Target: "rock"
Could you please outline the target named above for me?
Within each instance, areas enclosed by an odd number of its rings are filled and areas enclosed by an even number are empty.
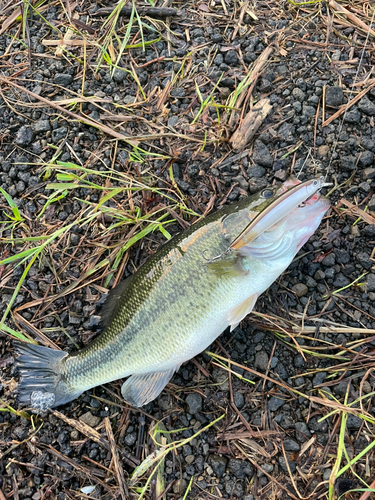
[[[293,473],[294,473],[296,469],[296,465],[294,461],[288,460],[288,466],[287,464],[284,457],[280,456],[278,460],[281,467],[285,472],[288,472],[288,467],[289,465],[290,472]]]
[[[364,252],[360,252],[356,255],[356,259],[364,269],[369,270],[370,270],[373,264],[373,261],[370,260],[370,256],[368,253]],[[375,207],[375,195],[373,195],[374,201],[374,209]],[[370,200],[369,207],[371,210],[370,203],[371,205],[371,201]]]
[[[362,179],[365,181],[371,179],[375,177],[375,168],[371,167],[369,167],[364,169],[363,168],[362,175]]]
[[[224,58],[222,54],[221,55],[220,53],[216,55],[213,62],[214,62],[215,65],[219,66],[224,62]]]
[[[314,387],[323,383],[323,382],[326,377],[327,373],[325,372],[318,372],[314,377],[312,382]]]
[[[225,88],[229,89],[234,88],[236,82],[235,81],[233,78],[230,78],[226,77],[228,78],[224,78],[220,81],[220,85],[224,88]]]
[[[327,87],[326,93],[325,102],[327,106],[333,107],[337,107],[341,105],[343,101],[343,96],[344,96],[342,88],[338,86]]]
[[[12,432],[16,436],[18,440],[23,440],[27,438],[28,434],[28,427],[18,426],[14,428]]]
[[[292,105],[294,109],[297,112],[295,113],[300,113],[302,109],[302,106],[300,102],[298,101],[296,101],[292,103]]]
[[[185,492],[186,490],[187,483],[185,479],[179,479],[175,481],[173,485],[173,492],[176,494],[181,494]]]
[[[168,126],[172,127],[173,128],[178,122],[178,116],[171,116],[168,120]]]
[[[308,117],[314,116],[316,112],[316,108],[310,105],[304,104],[302,110],[303,108],[302,114]]]
[[[335,288],[342,288],[350,284],[350,279],[345,276],[341,273],[339,273],[336,277],[333,284]]]
[[[210,38],[211,38],[211,40],[215,43],[220,43],[223,39],[222,35],[218,33],[214,34],[212,34]]]
[[[364,181],[365,182],[360,183],[359,186],[360,191],[361,191],[367,195],[371,191],[371,187],[369,183]],[[374,210],[370,207],[369,205],[370,210]]]
[[[36,121],[33,125],[33,129],[35,134],[51,131],[51,126],[49,120],[45,119],[43,119]]]
[[[69,74],[61,73],[56,73],[53,82],[57,85],[61,85],[59,86],[65,87],[69,86],[73,81],[73,76]]]
[[[245,403],[245,400],[243,394],[239,392],[235,391],[233,396],[233,400],[235,405],[238,409],[242,409]]]
[[[315,288],[317,285],[317,283],[314,278],[313,278],[309,276],[307,276],[306,279],[306,285],[310,288]]]
[[[79,417],[79,420],[83,422],[91,427],[95,427],[99,424],[101,420],[99,417],[95,416],[89,411]]]
[[[371,139],[368,137],[363,137],[361,141],[361,144],[364,149],[369,150],[373,152],[375,152],[375,142]]]
[[[305,97],[305,93],[299,88],[298,87],[294,88],[292,92],[292,96],[298,101],[300,102],[304,101]]]
[[[311,104],[317,105],[319,103],[319,99],[320,99],[318,95],[313,95],[309,97],[307,101],[310,105]]]
[[[285,400],[281,398],[278,398],[274,396],[272,396],[269,401],[268,406],[270,411],[274,412],[278,410],[285,402]]]
[[[301,297],[307,294],[308,292],[308,288],[305,284],[301,283],[298,283],[292,287],[292,289],[296,295],[297,297]]]
[[[340,383],[333,387],[333,390],[336,395],[343,396],[347,393],[348,383],[347,381],[341,381]]]
[[[371,273],[367,275],[366,280],[366,286],[367,292],[375,292],[375,274],[373,273]]]
[[[137,439],[137,433],[134,431],[125,435],[124,442],[127,446],[132,446],[136,443]]]
[[[212,372],[212,377],[215,382],[215,383],[220,384],[220,389],[224,391],[229,390],[229,383],[227,373],[223,370],[218,368],[214,368]]]
[[[100,118],[100,113],[96,110],[94,110],[87,116],[91,119],[100,123],[102,123],[102,120]]]
[[[375,193],[371,198],[368,204],[368,208],[372,211],[375,211]]]
[[[15,140],[15,143],[20,146],[26,146],[30,144],[33,140],[34,139],[34,135],[32,129],[28,126],[22,126],[17,132]]]
[[[272,168],[273,164],[273,159],[268,148],[263,142],[259,140],[255,140],[253,150],[253,154],[252,159],[253,157],[254,162],[261,166],[265,167]]]
[[[269,359],[268,354],[264,351],[260,351],[259,353],[258,351],[255,357],[255,361],[254,364],[255,368],[256,368],[262,371],[266,371],[268,366]]]
[[[255,166],[251,166],[247,171],[247,174],[249,178],[262,178],[266,174],[266,170],[262,167],[258,165],[253,165]]]
[[[317,280],[321,280],[325,279],[326,275],[325,274],[322,270],[318,269],[314,275],[314,279]]]
[[[275,367],[274,371],[282,380],[286,380],[288,377],[288,373],[284,365],[280,362],[278,362],[276,367]]]
[[[355,156],[349,155],[350,156],[345,156],[341,157],[341,165],[344,170],[350,171],[355,170],[357,160]]]
[[[268,92],[272,90],[272,82],[265,78],[262,78],[258,86],[260,92]]]
[[[228,66],[237,65],[239,61],[239,59],[236,51],[234,50],[229,50],[225,55],[225,59],[224,57],[225,62]]]
[[[225,472],[228,460],[224,457],[217,455],[213,454],[209,454],[208,461],[212,468],[215,474],[218,478],[221,478]]]
[[[189,413],[194,415],[202,410],[203,400],[201,396],[197,393],[190,393],[186,398],[187,408]]]
[[[356,106],[352,106],[352,108],[344,114],[343,119],[345,122],[357,124],[360,122],[361,116],[361,115],[357,107]]]
[[[365,96],[359,101],[358,106],[358,108],[364,113],[370,116],[371,116],[375,115],[375,105],[372,101],[371,102],[367,96]]]
[[[182,88],[176,88],[171,90],[170,95],[173,97],[180,98],[184,98],[186,94],[185,95],[185,90]]]
[[[288,176],[286,170],[280,169],[281,170],[277,170],[274,175],[275,178],[281,181],[285,181]]]
[[[332,251],[330,254],[326,255],[322,261],[322,264],[327,267],[331,267],[335,265],[335,255]]]
[[[185,459],[186,463],[189,464],[193,463],[195,459],[195,456],[191,454],[191,455],[186,456]]]
[[[68,131],[69,130],[65,127],[60,127],[52,131],[52,139],[54,143],[56,143],[65,138]]]
[[[328,145],[324,145],[324,144],[318,147],[318,153],[321,158],[327,158],[330,152],[330,147]]]
[[[261,467],[261,469],[258,469],[257,474],[258,477],[260,477],[264,476],[264,472],[270,474],[271,474],[274,469],[274,465],[270,464],[263,464]]]
[[[310,438],[311,434],[309,429],[306,423],[304,422],[296,422],[295,425],[296,433],[296,437],[299,442],[304,442]]]
[[[360,428],[362,425],[364,421],[359,417],[358,417],[355,415],[349,414],[347,420],[347,428],[350,429],[356,430]]]
[[[373,237],[375,237],[375,224],[369,224],[364,227],[363,232],[365,235],[372,238]]]
[[[253,476],[254,472],[254,470],[252,466],[249,462],[243,460],[237,459],[230,459],[228,463],[228,468],[231,473],[238,479],[242,479],[246,477],[246,476],[251,477]]]
[[[256,193],[266,188],[268,184],[266,179],[265,178],[259,179],[261,178],[250,178],[249,181],[249,190],[251,194]]]
[[[181,180],[182,179],[177,179],[176,182],[179,187],[184,191],[188,191],[190,188],[190,184],[185,181]]]
[[[240,176],[237,176],[232,179],[233,181],[238,183],[240,187],[246,191],[248,190],[249,184],[242,175],[238,175]]]
[[[363,383],[363,391],[365,394],[369,394],[372,390],[372,387],[370,383],[366,380]]]
[[[125,79],[127,75],[125,71],[123,69],[117,68],[116,68],[113,73],[112,78],[116,83],[122,83]]]
[[[351,260],[350,254],[345,249],[337,248],[334,253],[335,255],[335,259],[338,264],[348,264]]]
[[[359,158],[359,164],[364,167],[368,167],[369,165],[373,164],[374,156],[374,154],[370,151],[364,150],[366,151],[362,151]]]
[[[288,438],[286,438],[283,442],[284,447],[286,451],[295,452],[299,451],[300,450],[300,446],[297,442],[292,439]]]
[[[296,81],[296,86],[302,90],[302,91],[306,91],[307,87],[306,81],[302,78],[298,78]]]

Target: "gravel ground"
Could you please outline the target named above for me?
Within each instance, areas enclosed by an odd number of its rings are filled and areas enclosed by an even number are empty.
[[[44,3],[28,22],[25,32],[11,5],[2,10],[0,94],[0,179],[2,216],[0,265],[0,311],[7,318],[0,336],[0,499],[148,498],[191,499],[329,498],[371,484],[375,476],[373,403],[375,346],[375,164],[375,88],[371,73],[374,63],[374,44],[352,19],[339,18],[333,2],[300,7],[274,2],[240,5],[216,1],[196,4],[174,4],[180,15],[159,20],[145,16],[142,37],[135,17],[125,45],[132,45],[121,54],[115,37],[106,39],[105,17],[94,14],[100,6],[89,2]],[[120,395],[121,381],[91,390],[69,404],[41,416],[21,411],[13,395],[18,381],[13,359],[12,330],[49,345],[72,351],[87,344],[98,334],[99,300],[115,283],[136,270],[167,236],[185,228],[199,216],[287,178],[291,173],[303,180],[322,173],[335,183],[331,212],[288,269],[258,301],[255,312],[231,333],[225,332],[206,352],[182,366],[159,398],[139,411],[125,404]],[[269,98],[272,108],[251,144],[235,153],[229,140],[253,99]],[[249,70],[271,46],[271,51],[256,80],[245,86],[237,114],[223,107],[240,87]],[[163,445],[173,450],[160,456],[154,476],[150,467],[128,482],[136,467]],[[323,127],[323,122],[359,93],[359,100],[344,114]],[[371,13],[352,1],[351,12],[369,26]],[[120,18],[115,31],[122,41],[127,34],[128,19]],[[101,65],[99,45],[107,50]],[[360,498],[362,492],[349,494],[348,498]],[[112,187],[119,190],[102,200]],[[31,250],[13,262],[9,258]],[[101,199],[100,217],[94,210]],[[348,456],[339,454],[343,444]]]

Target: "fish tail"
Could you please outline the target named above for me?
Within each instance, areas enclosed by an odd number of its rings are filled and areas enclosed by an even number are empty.
[[[33,344],[21,342],[15,342],[16,366],[20,375],[17,398],[20,405],[25,405],[39,411],[45,411],[49,408],[55,407],[66,403],[78,397],[83,391],[78,390],[73,388],[68,384],[64,375],[62,360],[69,354],[65,352],[52,349]]]

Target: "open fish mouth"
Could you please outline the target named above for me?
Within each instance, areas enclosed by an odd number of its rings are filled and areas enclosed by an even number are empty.
[[[320,193],[321,189],[333,185],[325,181],[323,176],[302,182],[292,178],[287,181],[276,191],[276,195],[269,205],[255,216],[242,232],[231,242],[227,250],[221,254],[208,260],[209,263],[220,260],[226,257],[233,251],[237,251],[249,255],[249,247],[257,246],[256,241],[261,236],[274,228],[298,209],[305,209],[306,221],[307,226],[311,215],[319,217],[320,211],[326,211],[330,205],[328,199],[317,205],[320,199],[325,200]],[[312,213],[310,207],[314,206]]]

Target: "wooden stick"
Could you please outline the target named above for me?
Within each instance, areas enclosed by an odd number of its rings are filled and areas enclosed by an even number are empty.
[[[266,99],[261,99],[246,116],[238,128],[234,133],[230,141],[235,152],[243,150],[248,143],[252,140],[255,134],[272,109],[272,104],[271,106],[270,101],[267,97]]]
[[[126,483],[122,466],[120,462],[114,437],[109,418],[105,417],[104,421],[108,440],[110,445],[113,459],[115,467],[115,470],[120,490],[122,500],[128,500],[129,496],[128,495],[128,489]]]
[[[329,0],[329,6],[337,12],[337,13],[345,15],[348,19],[356,24],[361,28],[367,33],[372,34],[370,35],[375,36],[375,32],[360,19],[355,15],[344,7],[336,2],[335,0]]]
[[[136,8],[139,15],[159,18],[163,18],[177,15],[177,9],[172,8],[160,7],[155,7],[141,6]],[[90,15],[96,16],[103,15],[109,15],[115,10],[115,6],[111,7],[107,7],[99,9]],[[132,7],[125,7],[120,10],[120,15],[124,17],[130,17],[132,13],[133,9]]]
[[[334,120],[343,114],[362,98],[371,88],[375,86],[375,82],[374,82],[362,91],[355,97],[349,102],[345,105],[343,106],[335,113],[322,124],[322,128],[328,125]]]

